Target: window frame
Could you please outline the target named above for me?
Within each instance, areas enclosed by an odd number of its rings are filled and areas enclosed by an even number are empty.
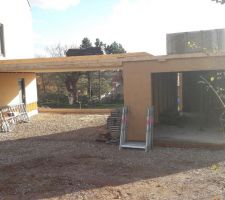
[[[5,57],[5,46],[4,31],[4,26],[1,22],[0,25],[0,57]]]

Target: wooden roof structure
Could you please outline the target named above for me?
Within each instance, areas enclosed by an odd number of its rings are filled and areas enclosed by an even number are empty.
[[[130,53],[120,54],[100,55],[78,56],[65,57],[43,58],[24,59],[6,60],[0,60],[0,72],[32,72],[37,73],[60,72],[87,71],[102,71],[122,69],[123,67],[123,63],[131,62],[135,63],[149,61],[149,67],[153,73],[156,72],[190,71],[207,70],[213,70],[224,69],[225,58],[225,54],[221,53],[212,54],[200,53],[182,54],[170,55],[154,56],[150,54],[143,52],[138,53]]]
[[[102,55],[80,56],[63,57],[45,58],[22,59],[10,60],[0,60],[0,72],[34,72],[38,73],[53,72],[61,72],[84,71],[97,71],[114,70],[122,68],[122,63],[128,61],[138,61],[150,59],[153,55],[146,53],[142,52],[140,53],[130,53],[120,54]]]

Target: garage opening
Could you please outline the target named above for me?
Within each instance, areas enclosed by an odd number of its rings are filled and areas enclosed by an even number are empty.
[[[153,103],[155,110],[155,125],[154,140],[156,144],[172,145],[173,144],[188,144],[193,145],[198,144],[218,145],[225,144],[224,136],[220,118],[224,108],[220,100],[224,100],[225,76],[224,71],[193,71],[189,72],[153,73],[152,75],[152,84],[153,92],[152,90]],[[221,99],[219,99],[213,89],[217,92]]]

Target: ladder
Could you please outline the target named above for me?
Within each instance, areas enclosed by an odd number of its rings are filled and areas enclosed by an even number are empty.
[[[120,143],[119,147],[120,151],[122,148],[127,148],[142,149],[146,151],[144,152],[147,152],[153,148],[153,129],[154,119],[154,111],[153,107],[151,107],[147,109],[146,126],[146,135],[145,142],[139,142],[131,141],[127,141],[127,137],[128,119],[128,109],[127,107],[123,107],[122,116],[122,120],[120,138]]]

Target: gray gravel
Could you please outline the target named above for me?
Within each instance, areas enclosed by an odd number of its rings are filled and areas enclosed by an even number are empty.
[[[225,150],[166,148],[156,147],[149,154],[139,150],[125,150],[119,151],[117,145],[110,145],[95,142],[95,139],[100,132],[105,131],[104,125],[107,117],[106,115],[73,115],[41,114],[32,118],[31,122],[26,124],[19,124],[15,132],[0,135],[0,199],[128,199],[221,199],[225,199]]]

